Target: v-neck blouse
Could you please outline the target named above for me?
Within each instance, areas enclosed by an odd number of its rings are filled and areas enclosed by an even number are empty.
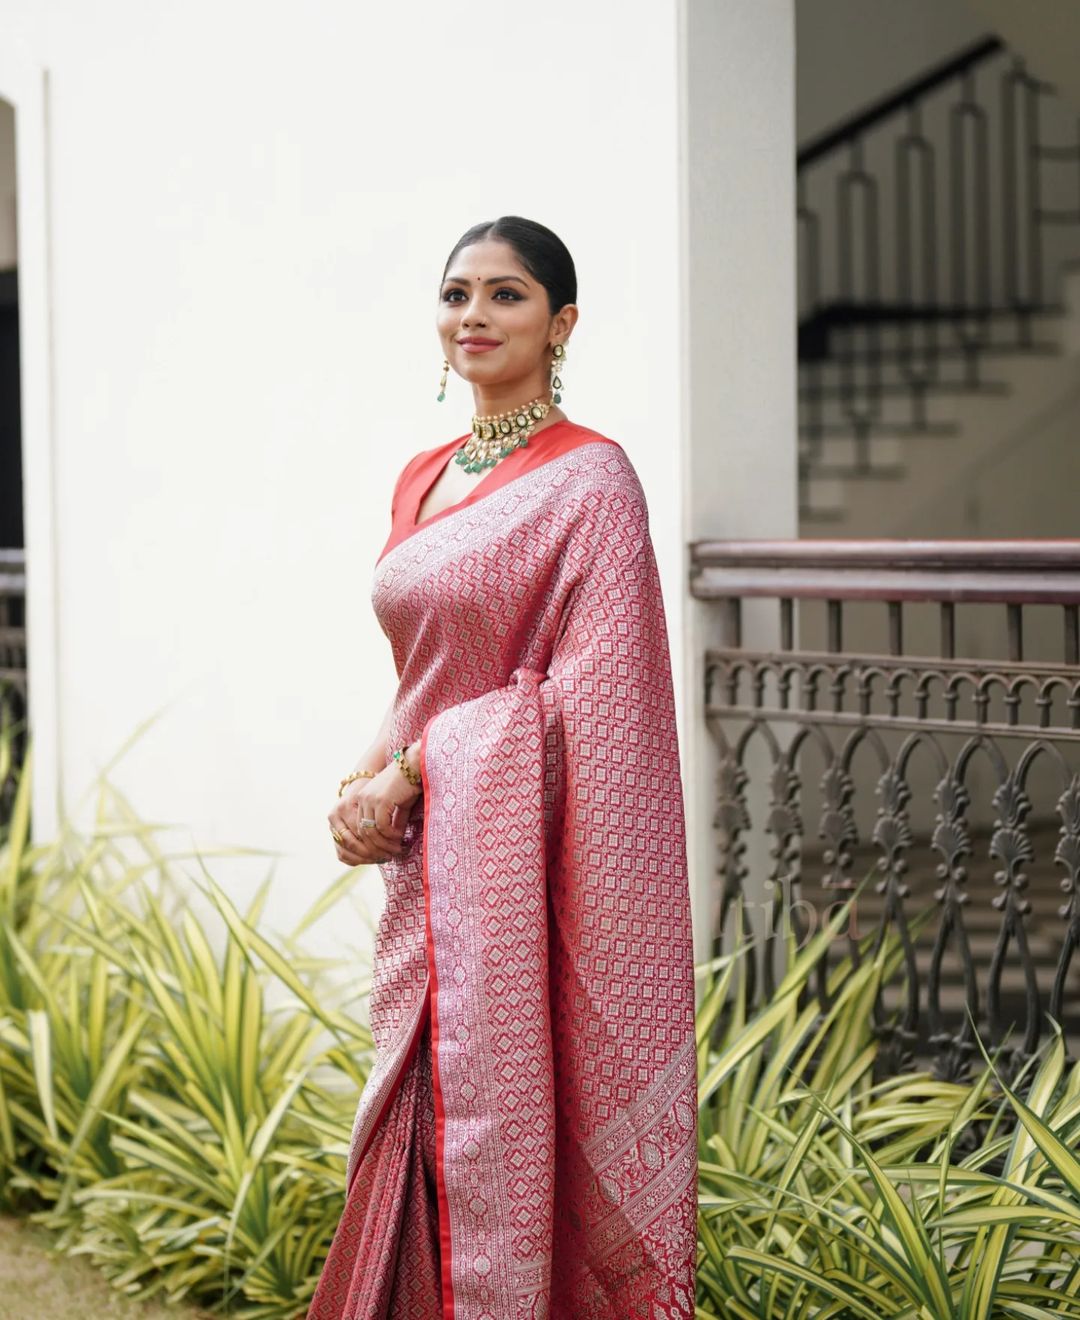
[[[600,442],[618,446],[617,441],[567,419],[558,421],[531,437],[527,445],[517,448],[487,471],[463,498],[418,523],[417,516],[425,498],[440,476],[454,451],[469,437],[467,433],[433,449],[421,452],[408,462],[396,481],[391,504],[391,531],[379,557],[379,561],[392,549],[414,533],[463,508],[520,476],[586,443]]]

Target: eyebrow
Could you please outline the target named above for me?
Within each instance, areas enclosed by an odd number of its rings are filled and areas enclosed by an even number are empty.
[[[510,281],[515,281],[523,284],[527,283],[523,278],[512,275],[505,275],[487,279],[482,282],[486,285]],[[443,283],[469,284],[470,282],[460,277],[447,277]]]

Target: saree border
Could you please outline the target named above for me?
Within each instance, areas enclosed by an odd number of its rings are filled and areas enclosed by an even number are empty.
[[[395,1056],[389,1054],[385,1073],[387,1093],[377,1107],[364,1114],[363,1097],[359,1102],[354,1124],[347,1163],[346,1196],[351,1192],[352,1185],[374,1138],[381,1126],[399,1089],[407,1069],[414,1059],[428,1013],[429,994],[426,989],[420,1000],[417,1016],[404,1049],[398,1053],[395,1067]],[[368,1077],[368,1085],[376,1076],[377,1062]]]
[[[590,465],[581,466],[582,451],[602,448],[617,453],[616,468],[609,470],[607,476],[616,480],[624,479],[632,471],[626,451],[617,441],[597,434],[531,468],[424,521],[382,553],[376,561],[373,572],[374,584],[385,573],[396,575],[404,570],[418,569],[425,574],[431,570],[429,555],[448,546],[454,554],[461,539],[460,532],[453,532],[460,520],[465,520],[466,528],[491,525],[490,511],[477,513],[480,508],[500,496],[507,500],[535,499],[538,490],[542,490],[540,479],[542,475],[548,480],[557,479],[564,467],[570,470],[572,482],[578,476],[587,481],[595,476],[596,468]],[[384,584],[383,589],[387,594],[384,607],[409,587],[407,582]],[[413,551],[413,558],[400,567],[394,562],[407,546]],[[597,464],[607,461],[596,455]]]
[[[439,1062],[438,980],[433,937],[429,867],[430,851],[430,824],[432,813],[426,809],[431,799],[427,765],[427,742],[430,725],[437,716],[432,716],[425,724],[421,735],[420,770],[425,803],[423,827],[422,880],[425,908],[425,951],[428,967],[428,1001],[431,1030],[430,1038],[435,1139],[435,1160],[443,1320],[453,1320],[455,1309],[453,1290],[451,1225],[445,1174],[444,1153],[446,1118]]]

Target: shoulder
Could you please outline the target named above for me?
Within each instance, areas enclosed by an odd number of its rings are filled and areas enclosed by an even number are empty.
[[[593,428],[574,423],[575,446],[572,452],[578,459],[573,484],[576,498],[588,505],[600,504],[617,512],[633,507],[647,514],[645,494],[637,472],[629,455],[619,442]]]

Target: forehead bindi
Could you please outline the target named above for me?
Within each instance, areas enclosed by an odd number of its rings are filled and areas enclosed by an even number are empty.
[[[530,288],[530,280],[512,248],[500,241],[489,241],[483,243],[470,245],[459,253],[443,282],[464,285],[491,285],[502,282],[511,282]]]
[[[474,279],[477,284],[488,285],[511,282],[520,284],[527,287],[528,282],[522,275],[506,272],[488,276],[481,273],[473,277],[462,274],[453,274],[446,277],[445,284],[470,284]]]

